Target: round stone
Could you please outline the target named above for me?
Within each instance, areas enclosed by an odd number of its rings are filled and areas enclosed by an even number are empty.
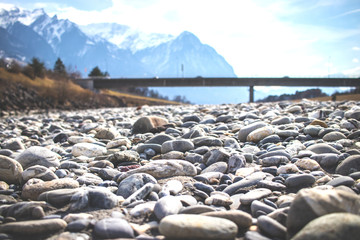
[[[23,168],[21,164],[17,161],[9,157],[4,156],[0,154],[0,180],[10,184],[14,183],[15,184],[20,184],[22,177]]]
[[[317,218],[310,222],[295,235],[291,240],[309,240],[318,239],[337,240],[339,239],[356,240],[359,238],[360,232],[360,217],[357,215],[346,213],[331,213]]]
[[[145,116],[147,117],[142,117],[137,120],[134,124],[132,130],[133,134],[142,133],[146,133],[153,129],[160,127],[169,123],[168,122],[166,119],[160,117],[154,116]]]
[[[226,211],[215,211],[203,213],[200,215],[207,216],[222,218],[227,219],[233,222],[237,225],[239,229],[245,229],[249,228],[252,224],[252,219],[251,215],[243,211],[239,210],[230,210]]]
[[[98,237],[104,239],[125,238],[134,238],[134,232],[132,228],[129,223],[125,220],[120,218],[105,218],[95,223],[94,230],[94,234]]]
[[[46,234],[55,233],[60,231],[66,228],[67,224],[64,220],[58,219],[45,219],[43,220],[35,220],[27,221],[13,222],[0,225],[0,232],[5,233],[12,234],[18,236],[26,237],[27,236],[36,236]]]
[[[161,151],[162,153],[166,153],[172,151],[186,152],[194,149],[194,144],[189,140],[169,140],[171,141],[167,141],[162,144]]]
[[[106,147],[101,146],[96,144],[90,143],[76,143],[72,148],[72,155],[76,157],[81,156],[91,157],[95,157],[105,155],[107,151]]]
[[[274,133],[274,129],[270,126],[266,126],[257,129],[249,133],[246,139],[248,142],[252,142],[257,143],[266,137],[272,135]]]
[[[360,155],[353,155],[348,157],[337,166],[336,171],[337,174],[345,175],[349,175],[351,173],[358,171],[360,171]]]
[[[285,185],[289,188],[300,188],[312,186],[315,182],[316,180],[314,176],[310,174],[301,174],[297,175],[293,175],[289,177],[285,180]]]
[[[23,171],[21,175],[22,175],[23,182],[27,182],[28,180],[32,178],[36,178],[40,179],[44,181],[50,181],[56,179],[58,179],[57,175],[49,169],[43,166],[37,165],[27,168],[25,171]]]
[[[163,219],[166,216],[176,214],[179,212],[182,207],[182,205],[181,201],[177,198],[173,196],[166,196],[157,201],[154,208],[154,212],[156,216],[159,220]]]
[[[247,140],[248,135],[255,130],[259,128],[265,127],[266,125],[266,123],[262,122],[256,122],[251,124],[250,124],[241,128],[238,134],[238,138],[240,142],[246,142]]]
[[[323,136],[323,140],[326,141],[337,141],[342,139],[346,139],[346,136],[342,133],[337,131],[333,131],[333,132],[328,133]]]
[[[57,167],[61,164],[60,163],[59,159],[61,158],[59,155],[44,147],[34,146],[31,147],[23,151],[21,154],[16,157],[16,159],[22,166],[24,170],[29,167],[36,165],[40,165],[46,167]]]
[[[237,225],[233,222],[227,219],[199,215],[187,214],[180,214],[168,216],[162,219],[159,226],[159,232],[167,238],[188,239],[234,239],[237,233],[238,229]]]

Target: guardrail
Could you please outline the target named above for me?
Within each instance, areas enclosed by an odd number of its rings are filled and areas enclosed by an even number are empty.
[[[192,78],[101,78],[97,77],[95,78],[90,78],[76,79],[75,82],[85,88],[92,89],[112,89],[128,87],[181,87],[202,86],[206,87],[227,86],[249,86],[249,101],[254,102],[254,86],[292,86],[315,87],[360,87],[360,78],[292,78],[288,77],[276,78],[204,78],[200,77]]]

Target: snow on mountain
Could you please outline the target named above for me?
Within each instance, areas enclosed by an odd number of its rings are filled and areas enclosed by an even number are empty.
[[[98,23],[96,24],[91,24],[80,27],[83,32],[91,36],[98,36],[106,39],[120,48],[125,49],[130,49],[134,53],[137,51],[147,48],[157,46],[163,43],[173,40],[175,37],[171,35],[167,34],[153,33],[145,33],[135,29],[131,28],[128,26],[115,23]]]
[[[0,19],[1,19],[0,23],[0,27],[6,28],[11,25],[18,21],[19,22],[27,26],[28,26],[32,23],[39,17],[45,14],[46,14],[43,9],[36,9],[32,11],[21,9],[15,7],[7,11],[8,10],[2,9],[0,12]]]

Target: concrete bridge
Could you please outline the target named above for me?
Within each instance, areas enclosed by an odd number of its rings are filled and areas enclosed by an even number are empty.
[[[206,78],[201,77],[191,78],[109,78],[96,77],[92,78],[76,79],[75,82],[85,88],[92,89],[114,89],[128,87],[197,87],[201,86],[208,87],[231,86],[249,86],[249,101],[254,102],[254,86],[292,86],[315,87],[360,87],[360,78],[292,78],[288,77],[278,78]]]

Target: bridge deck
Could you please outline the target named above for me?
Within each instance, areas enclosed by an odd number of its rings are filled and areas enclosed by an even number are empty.
[[[205,86],[209,87],[224,86],[250,86],[250,102],[254,101],[253,88],[255,86],[298,86],[321,87],[360,87],[360,78],[291,78],[287,77],[279,78],[206,78],[198,77],[196,78],[93,78],[77,79],[76,83],[88,88],[103,89],[113,89],[127,87],[186,87]]]

